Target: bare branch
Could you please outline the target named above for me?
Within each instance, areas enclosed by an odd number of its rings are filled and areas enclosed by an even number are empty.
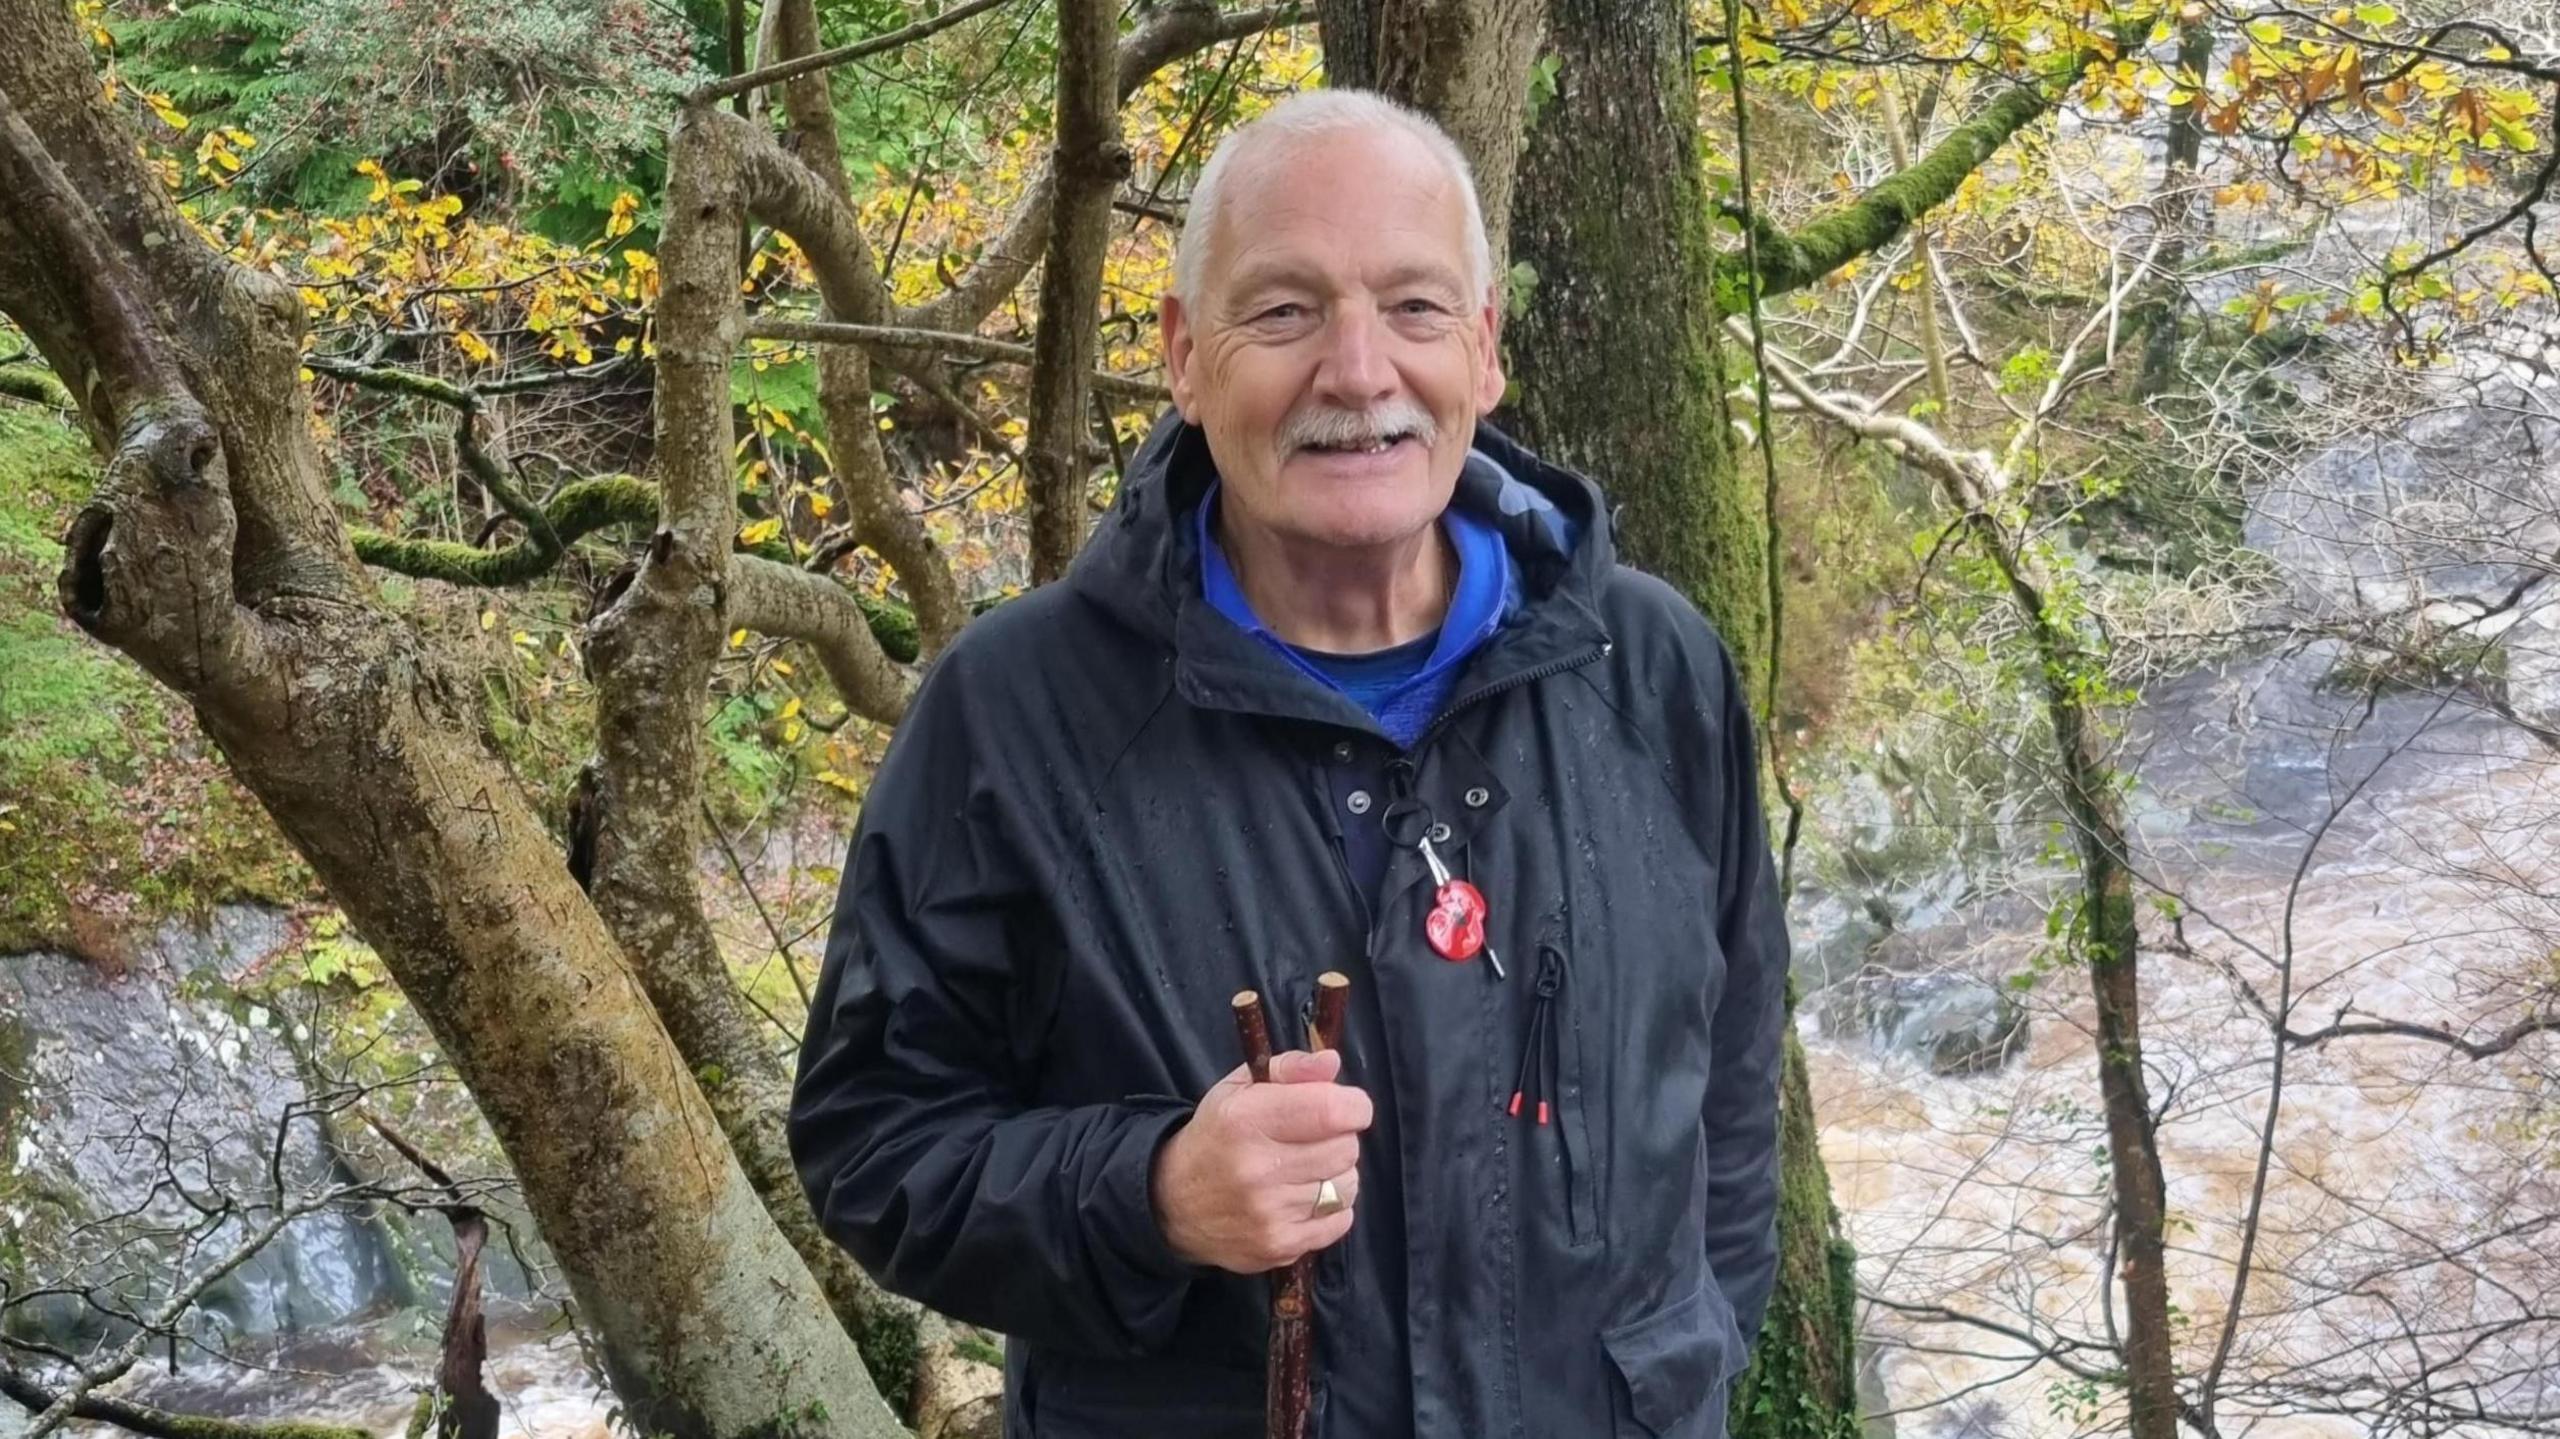
[[[859,345],[872,350],[913,350],[1027,366],[1035,365],[1034,348],[971,334],[941,332],[894,326],[760,318],[750,321],[747,330],[749,337],[803,343]],[[1089,381],[1096,390],[1118,399],[1168,403],[1171,393],[1162,385],[1094,370]]]
[[[914,687],[914,677],[892,661],[873,625],[872,617],[848,589],[827,576],[753,556],[732,557],[728,606],[732,622],[756,632],[799,640],[812,647],[847,706],[869,718],[892,725],[902,718]]]
[[[698,87],[683,98],[686,105],[707,105],[751,90],[787,81],[922,40],[1014,0],[967,0],[949,10],[888,33],[761,68]]]
[[[72,1419],[110,1424],[147,1439],[373,1439],[363,1427],[334,1425],[308,1420],[238,1420],[209,1415],[178,1413],[135,1402],[91,1393],[75,1401],[69,1414]],[[47,1411],[59,1402],[61,1396],[12,1366],[0,1366],[0,1392],[34,1413]]]
[[[973,266],[950,291],[899,313],[898,324],[947,333],[974,330],[1026,277],[1046,245],[1054,200],[1055,169],[1045,163]],[[1121,105],[1162,68],[1221,41],[1305,21],[1305,8],[1291,4],[1221,16],[1207,0],[1187,0],[1166,6],[1137,31],[1118,42],[1115,93]]]

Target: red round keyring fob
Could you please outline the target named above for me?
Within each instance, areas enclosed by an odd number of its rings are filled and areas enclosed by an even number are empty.
[[[1480,891],[1467,880],[1453,879],[1438,887],[1433,907],[1426,919],[1426,937],[1433,950],[1447,961],[1458,962],[1472,958],[1484,948],[1487,905]]]

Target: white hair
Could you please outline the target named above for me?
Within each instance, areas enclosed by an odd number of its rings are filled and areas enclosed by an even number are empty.
[[[1226,180],[1242,158],[1288,142],[1343,133],[1400,132],[1419,142],[1442,165],[1460,193],[1464,209],[1470,298],[1482,301],[1492,281],[1491,252],[1480,201],[1465,154],[1432,118],[1371,91],[1327,88],[1294,93],[1228,135],[1213,152],[1193,188],[1175,252],[1173,291],[1187,309],[1198,305],[1209,243],[1226,198]]]

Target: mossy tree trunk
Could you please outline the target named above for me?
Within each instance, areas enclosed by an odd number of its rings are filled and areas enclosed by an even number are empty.
[[[1549,49],[1556,60],[1555,91],[1532,128],[1515,185],[1512,255],[1536,273],[1530,300],[1510,325],[1506,355],[1517,390],[1506,412],[1514,431],[1541,454],[1595,477],[1621,509],[1619,535],[1625,558],[1681,588],[1713,620],[1758,690],[1768,626],[1765,525],[1758,486],[1738,473],[1715,291],[1717,261],[1699,158],[1700,137],[1686,8],[1669,0],[1549,0]]]

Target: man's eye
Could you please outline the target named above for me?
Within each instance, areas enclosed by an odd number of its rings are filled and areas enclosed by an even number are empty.
[[[1426,299],[1414,298],[1400,302],[1397,307],[1400,312],[1411,315],[1442,313],[1442,308],[1437,302]]]
[[[1287,320],[1297,318],[1304,308],[1296,303],[1283,303],[1268,307],[1254,317],[1259,320]]]

